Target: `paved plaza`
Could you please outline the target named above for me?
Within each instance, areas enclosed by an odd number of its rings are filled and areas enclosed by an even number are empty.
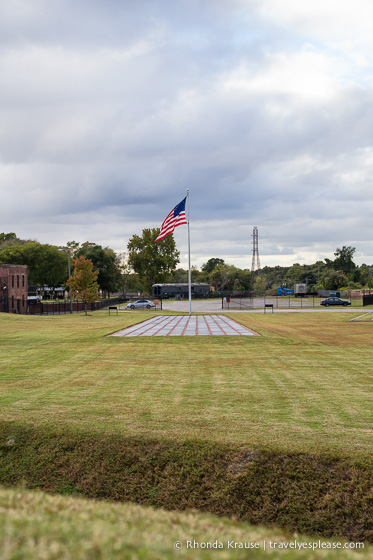
[[[198,315],[190,316],[186,315],[180,316],[165,316],[155,316],[147,320],[117,332],[109,336],[123,337],[152,336],[233,336],[259,336],[258,334],[230,318],[220,315]]]

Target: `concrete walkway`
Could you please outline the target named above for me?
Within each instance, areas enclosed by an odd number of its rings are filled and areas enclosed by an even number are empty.
[[[149,336],[149,337],[160,336],[228,336],[259,336],[258,334],[230,318],[217,315],[199,315],[190,316],[186,315],[178,316],[163,316],[154,316],[147,320],[117,332],[109,336],[124,337]]]

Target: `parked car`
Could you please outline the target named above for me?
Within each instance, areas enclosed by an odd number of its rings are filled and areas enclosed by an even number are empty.
[[[40,296],[29,296],[28,295],[27,300],[28,305],[32,305],[40,303],[42,301],[42,297]]]
[[[127,305],[127,308],[132,309],[148,309],[155,308],[155,304],[152,301],[143,299],[139,299],[138,301],[132,302]]]
[[[351,305],[351,302],[346,300],[342,300],[341,298],[335,297],[329,297],[321,302],[320,305],[322,305],[326,307],[334,305],[339,305],[346,306]]]

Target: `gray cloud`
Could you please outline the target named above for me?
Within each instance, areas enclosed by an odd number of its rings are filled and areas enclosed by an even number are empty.
[[[140,233],[142,228],[159,226],[170,209],[190,190],[193,263],[200,265],[214,255],[240,266],[251,266],[251,228],[258,225],[263,264],[287,264],[331,256],[337,246],[354,244],[360,263],[372,259],[371,233],[373,150],[371,142],[373,119],[369,70],[370,43],[361,54],[363,61],[356,72],[356,45],[343,47],[338,25],[333,31],[338,48],[332,49],[315,17],[309,22],[284,16],[276,23],[268,10],[258,10],[258,2],[143,1],[73,2],[31,0],[26,3],[6,3],[0,18],[0,176],[2,195],[0,214],[2,230],[61,244],[70,239],[91,240],[123,251],[132,233]],[[174,234],[186,265],[186,227]],[[264,4],[277,10],[277,0],[267,0]]]

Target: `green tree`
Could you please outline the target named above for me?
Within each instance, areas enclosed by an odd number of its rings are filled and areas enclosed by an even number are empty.
[[[67,242],[66,246],[70,251],[71,258],[76,258],[77,256],[77,254],[80,248],[80,243],[73,240],[68,242]]]
[[[191,269],[191,278],[192,282],[196,282],[207,283],[209,282],[209,277],[208,279],[209,274],[207,272],[198,270],[197,266],[192,266]]]
[[[169,279],[171,283],[188,283],[188,270],[183,269],[181,268],[177,268],[171,275]]]
[[[216,292],[223,291],[230,278],[230,274],[229,267],[224,264],[218,264],[209,274],[209,283],[214,287]]]
[[[13,232],[9,232],[9,233],[2,232],[1,234],[0,232],[0,245],[5,242],[9,241],[13,241],[17,239],[17,235]]]
[[[337,248],[335,254],[336,258],[333,262],[333,266],[334,270],[340,270],[347,274],[352,273],[356,267],[355,263],[353,261],[353,256],[355,252],[356,248],[349,246],[343,246],[342,249]]]
[[[237,270],[235,266],[220,263],[210,272],[209,277],[209,282],[215,289],[218,292],[226,290],[233,290],[236,276],[236,272]]]
[[[65,252],[60,252],[58,247],[33,241],[29,241],[22,244],[6,245],[0,252],[0,264],[13,264],[28,265],[29,269],[28,274],[28,281],[30,285],[57,287],[61,285],[66,281],[67,275],[67,256]]]
[[[360,282],[362,287],[369,288],[369,286],[373,286],[373,265],[368,266],[364,262],[359,269],[360,275]]]
[[[99,272],[98,270],[94,270],[93,262],[82,255],[80,257],[73,260],[73,266],[74,268],[72,276],[68,279],[67,284],[70,288],[70,293],[74,298],[75,300],[79,299],[83,300],[85,307],[85,313],[87,316],[87,303],[95,301],[98,296],[99,286],[97,280]]]
[[[138,274],[134,273],[127,273],[126,272],[124,281],[125,283],[124,285],[126,294],[130,292],[141,292],[141,287],[139,278]]]
[[[320,282],[325,290],[337,290],[347,285],[348,281],[346,274],[341,270],[325,269]]]
[[[214,287],[216,291],[230,291],[241,292],[250,289],[251,279],[251,274],[232,265],[222,264],[218,264],[208,276],[208,280]]]
[[[299,263],[295,263],[289,268],[285,277],[284,280],[286,283],[287,287],[293,288],[294,283],[299,283],[301,280],[302,275],[303,271],[301,266]]]
[[[237,268],[235,268],[234,281],[234,285],[233,289],[236,291],[241,291],[239,292],[250,290],[251,284],[251,272]]]
[[[131,238],[127,246],[128,250],[128,263],[134,272],[138,274],[143,290],[150,293],[153,284],[167,281],[170,274],[175,271],[180,255],[179,251],[177,251],[175,242],[172,234],[157,242],[155,241],[159,233],[159,228],[146,228],[142,230],[142,236],[134,235]]]
[[[88,242],[86,242],[75,252],[76,258],[82,255],[93,262],[94,269],[99,271],[98,280],[101,290],[108,293],[119,291],[123,288],[123,271],[121,265],[120,258],[112,249]]]
[[[4,233],[0,233],[0,251],[2,251],[5,247],[13,245],[21,245],[25,243],[30,242],[30,240],[26,240],[18,238],[16,234],[17,233],[12,232],[6,233],[2,232]]]
[[[225,263],[223,259],[219,258],[210,258],[207,262],[202,265],[201,270],[209,274],[219,265],[224,265]]]
[[[264,295],[268,287],[268,280],[265,275],[262,274],[256,278],[254,282],[253,287],[254,292],[258,295]]]

